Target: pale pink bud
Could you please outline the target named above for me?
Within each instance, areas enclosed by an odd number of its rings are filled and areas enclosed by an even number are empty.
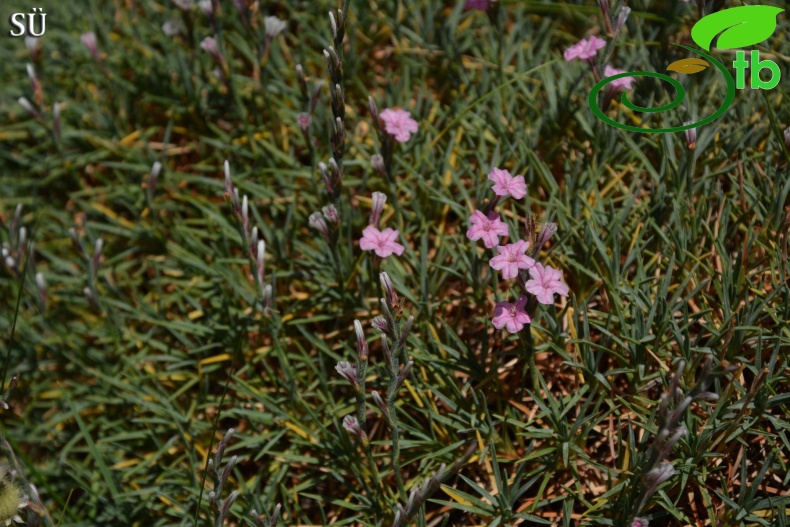
[[[305,112],[301,112],[297,117],[297,122],[302,132],[306,134],[309,130],[312,122],[312,119],[309,113]]]
[[[372,197],[372,207],[369,221],[369,225],[372,225],[378,228],[383,208],[387,200],[387,196],[383,193],[379,192],[373,192]]]
[[[218,45],[216,41],[213,37],[205,37],[200,44],[201,48],[212,56],[217,62],[222,63],[222,56]]]
[[[322,212],[324,216],[327,221],[334,225],[338,225],[340,221],[338,211],[334,205],[331,204],[322,208]]]
[[[622,6],[618,13],[618,18],[616,23],[615,34],[619,34],[622,28],[625,24],[631,12],[631,8],[626,6]]]
[[[687,139],[688,150],[692,150],[696,148],[697,136],[697,128],[693,128],[685,130],[686,141]],[[691,121],[687,121],[683,123],[684,126],[688,125],[692,123]]]
[[[336,371],[343,377],[353,386],[356,388],[360,385],[357,378],[357,364],[351,364],[346,361],[339,361],[336,366]]]
[[[330,231],[328,225],[325,220],[323,216],[320,212],[315,212],[309,216],[308,220],[310,225],[314,228],[328,241],[330,240]]]
[[[98,47],[97,40],[95,33],[91,32],[86,32],[81,35],[81,41],[86,47],[89,51],[92,56],[95,60],[101,60],[101,58]]]
[[[344,418],[343,423],[343,427],[347,430],[349,434],[359,437],[364,446],[368,443],[368,438],[366,433],[360,426],[355,416],[349,415]]]

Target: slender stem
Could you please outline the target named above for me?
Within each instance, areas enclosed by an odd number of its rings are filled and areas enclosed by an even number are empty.
[[[398,350],[393,349],[391,354],[390,375],[390,381],[388,389],[387,404],[392,435],[392,460],[393,470],[395,474],[397,487],[402,500],[406,501],[408,498],[402,478],[400,467],[400,447],[399,443],[400,437],[399,423],[395,406],[395,398],[397,394],[397,390],[399,367]]]

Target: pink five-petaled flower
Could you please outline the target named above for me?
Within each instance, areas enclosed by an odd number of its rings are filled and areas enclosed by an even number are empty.
[[[592,36],[588,39],[582,39],[576,44],[570,47],[564,51],[564,57],[566,61],[570,62],[576,59],[588,60],[594,57],[598,53],[596,52],[606,46],[606,41],[596,36]]]
[[[490,211],[487,217],[477,209],[469,219],[471,225],[467,232],[467,237],[471,240],[483,239],[486,248],[491,248],[499,244],[499,236],[508,236],[508,226],[500,220],[499,215]]]
[[[379,231],[376,227],[369,225],[363,231],[363,236],[360,240],[360,248],[365,251],[372,250],[381,258],[387,257],[394,253],[400,256],[403,252],[405,247],[395,241],[399,235],[399,231],[389,228],[383,230],[385,231]]]
[[[514,304],[507,302],[500,302],[496,305],[492,322],[497,329],[501,329],[504,327],[511,333],[516,333],[522,330],[525,324],[531,323],[531,319],[524,309],[528,299],[523,295]]]
[[[526,195],[527,189],[524,177],[520,175],[512,176],[509,171],[497,168],[493,168],[487,178],[495,183],[492,188],[496,195],[501,196],[511,195],[516,199],[521,199]]]
[[[497,250],[500,254],[491,259],[489,263],[493,269],[502,271],[502,275],[503,279],[511,279],[517,277],[520,269],[529,269],[535,264],[535,260],[525,255],[530,242],[519,240],[514,243],[503,246],[498,246]]]
[[[633,83],[636,79],[633,77],[623,77],[610,82],[608,86],[612,91],[624,91],[633,89]],[[608,77],[623,73],[626,71],[622,70],[606,65],[604,71],[604,77]]]
[[[537,263],[529,269],[531,279],[526,282],[525,289],[530,293],[536,296],[537,300],[543,304],[554,304],[553,294],[556,293],[562,296],[568,296],[569,289],[567,285],[559,280],[562,275],[560,271]]]
[[[466,0],[464,8],[468,10],[472,9],[477,10],[484,11],[488,8],[490,4],[494,3],[498,0]]]
[[[400,109],[385,109],[380,113],[380,117],[384,124],[385,131],[394,137],[397,142],[404,142],[408,141],[412,133],[416,133],[418,129],[418,123],[410,117],[410,112]]]

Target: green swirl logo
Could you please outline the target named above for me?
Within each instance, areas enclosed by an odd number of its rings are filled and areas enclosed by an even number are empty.
[[[623,105],[633,111],[644,113],[657,113],[672,110],[681,104],[685,97],[685,90],[680,82],[667,74],[652,72],[626,72],[604,78],[593,87],[588,97],[589,106],[595,115],[605,123],[624,130],[645,133],[663,133],[684,131],[705,125],[720,117],[733,103],[737,89],[745,89],[746,70],[751,66],[751,89],[771,89],[779,83],[781,76],[778,66],[772,61],[759,59],[758,51],[751,52],[751,62],[746,60],[745,52],[738,51],[733,65],[737,73],[737,81],[723,64],[707,53],[682,44],[672,43],[706,59],[689,58],[674,62],[666,69],[683,74],[693,74],[703,70],[710,64],[714,65],[724,77],[727,87],[727,93],[722,103],[714,113],[696,122],[674,127],[646,128],[619,123],[604,114],[598,104],[598,94],[611,82],[628,77],[653,77],[669,83],[675,89],[675,97],[667,104],[653,108],[640,106],[628,99],[627,92],[623,93],[620,99]],[[783,9],[770,6],[751,5],[728,9],[706,16],[696,23],[692,29],[692,39],[703,49],[710,51],[714,40],[718,35],[717,49],[734,49],[759,43],[770,37],[776,29],[776,18]],[[759,73],[763,69],[770,69],[771,79],[767,81],[762,80]]]

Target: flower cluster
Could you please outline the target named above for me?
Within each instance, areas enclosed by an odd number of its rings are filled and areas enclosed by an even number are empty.
[[[554,304],[554,294],[568,297],[569,287],[561,281],[561,272],[549,266],[540,264],[535,260],[541,247],[556,231],[556,226],[549,224],[545,225],[537,240],[516,240],[505,245],[500,244],[499,238],[509,236],[508,227],[493,210],[500,199],[510,196],[516,199],[521,199],[528,193],[523,175],[512,176],[509,171],[493,167],[487,178],[495,183],[491,188],[496,195],[483,211],[477,210],[469,217],[470,226],[467,232],[467,237],[474,241],[482,239],[486,248],[496,248],[498,254],[489,260],[490,267],[499,272],[504,280],[516,279],[523,292],[515,303],[502,301],[496,305],[492,320],[493,325],[498,329],[506,328],[510,333],[517,333],[531,322],[530,311],[536,307],[535,302],[530,302],[531,298],[542,304]]]
[[[601,73],[595,59],[599,51],[607,46],[607,41],[594,35],[588,38],[584,38],[564,51],[563,56],[567,62],[582,60],[588,63],[593,73],[596,82],[601,81]],[[616,41],[632,10],[626,6],[621,7],[618,13],[614,28],[612,28],[612,18],[609,7],[609,0],[597,0],[602,12],[606,33]],[[602,108],[606,109],[614,96],[621,92],[632,90],[635,79],[631,77],[623,77],[610,82],[606,86]],[[606,78],[626,72],[606,64],[602,76]]]

